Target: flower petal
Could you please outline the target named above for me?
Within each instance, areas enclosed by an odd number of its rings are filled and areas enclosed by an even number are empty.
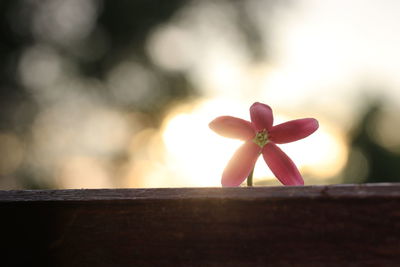
[[[222,186],[238,186],[247,178],[251,171],[253,169],[257,159],[261,152],[261,148],[252,141],[248,141],[242,145],[235,153],[224,170],[222,176],[221,182]]]
[[[209,127],[214,131],[219,134],[226,137],[239,139],[243,140],[247,140],[252,139],[255,135],[255,130],[250,122],[242,119],[230,116],[222,116],[215,119],[209,123]]]
[[[281,144],[296,141],[304,138],[310,135],[318,129],[319,125],[317,120],[312,118],[306,118],[304,119],[299,119],[290,121],[274,126],[269,132],[269,139],[275,143]]]
[[[270,130],[272,126],[273,122],[273,113],[271,108],[267,105],[257,102],[255,102],[250,108],[250,112],[251,120],[254,124],[256,128],[257,131],[261,131],[265,129]]]
[[[304,182],[302,176],[293,162],[280,148],[270,141],[263,149],[262,153],[265,161],[271,170],[281,183],[285,185],[304,185]]]

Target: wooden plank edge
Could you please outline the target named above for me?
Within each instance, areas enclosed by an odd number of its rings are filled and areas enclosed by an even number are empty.
[[[209,187],[201,188],[163,188],[119,189],[74,189],[52,190],[0,190],[0,203],[11,202],[15,202],[58,201],[86,201],[119,200],[150,200],[154,199],[159,200],[166,199],[229,199],[242,200],[271,199],[295,199],[299,198],[316,199],[322,198],[326,199],[345,198],[389,198],[400,199],[400,183],[377,183],[375,184],[347,184],[316,186],[290,186],[250,187],[228,188]]]

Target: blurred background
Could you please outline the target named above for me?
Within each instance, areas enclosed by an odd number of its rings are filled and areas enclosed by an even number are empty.
[[[400,2],[395,0],[376,1],[372,0],[284,0],[232,0],[228,1],[194,0],[119,0],[0,0],[0,189],[155,187],[219,186],[223,168],[241,142],[224,138],[212,132],[207,124],[217,116],[228,115],[249,119],[249,107],[255,100],[273,107],[276,123],[298,118],[313,117],[319,120],[320,128],[315,134],[301,141],[281,146],[299,167],[307,184],[382,182],[400,182]],[[265,164],[259,160],[254,173],[256,185],[278,184]]]

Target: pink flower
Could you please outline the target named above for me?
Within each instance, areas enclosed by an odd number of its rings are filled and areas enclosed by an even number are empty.
[[[276,144],[283,144],[299,140],[308,136],[317,130],[319,126],[318,121],[312,118],[297,119],[273,126],[273,116],[272,109],[267,105],[257,102],[250,107],[250,112],[251,122],[238,118],[230,116],[222,116],[215,119],[209,124],[210,128],[222,136],[244,140],[245,142],[235,153],[224,170],[222,175],[221,186],[239,186],[249,175],[253,169],[259,155],[262,154],[265,161],[271,170],[281,183],[285,185],[304,185],[303,179],[299,171],[293,162]]]

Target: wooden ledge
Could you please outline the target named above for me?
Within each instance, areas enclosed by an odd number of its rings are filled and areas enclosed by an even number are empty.
[[[308,186],[302,187],[208,188],[124,189],[40,190],[0,191],[0,215],[2,266],[244,266],[400,266],[400,184],[366,184],[361,185]]]
[[[222,188],[162,188],[140,189],[79,189],[57,190],[0,190],[0,202],[22,202],[26,201],[30,202],[43,201],[91,201],[130,200],[146,200],[157,199],[161,200],[184,199],[224,199],[247,200],[249,201],[259,199],[281,199],[304,198],[308,199],[321,198],[400,198],[400,183],[382,183],[378,184],[347,184],[320,186],[286,186],[256,187]]]

